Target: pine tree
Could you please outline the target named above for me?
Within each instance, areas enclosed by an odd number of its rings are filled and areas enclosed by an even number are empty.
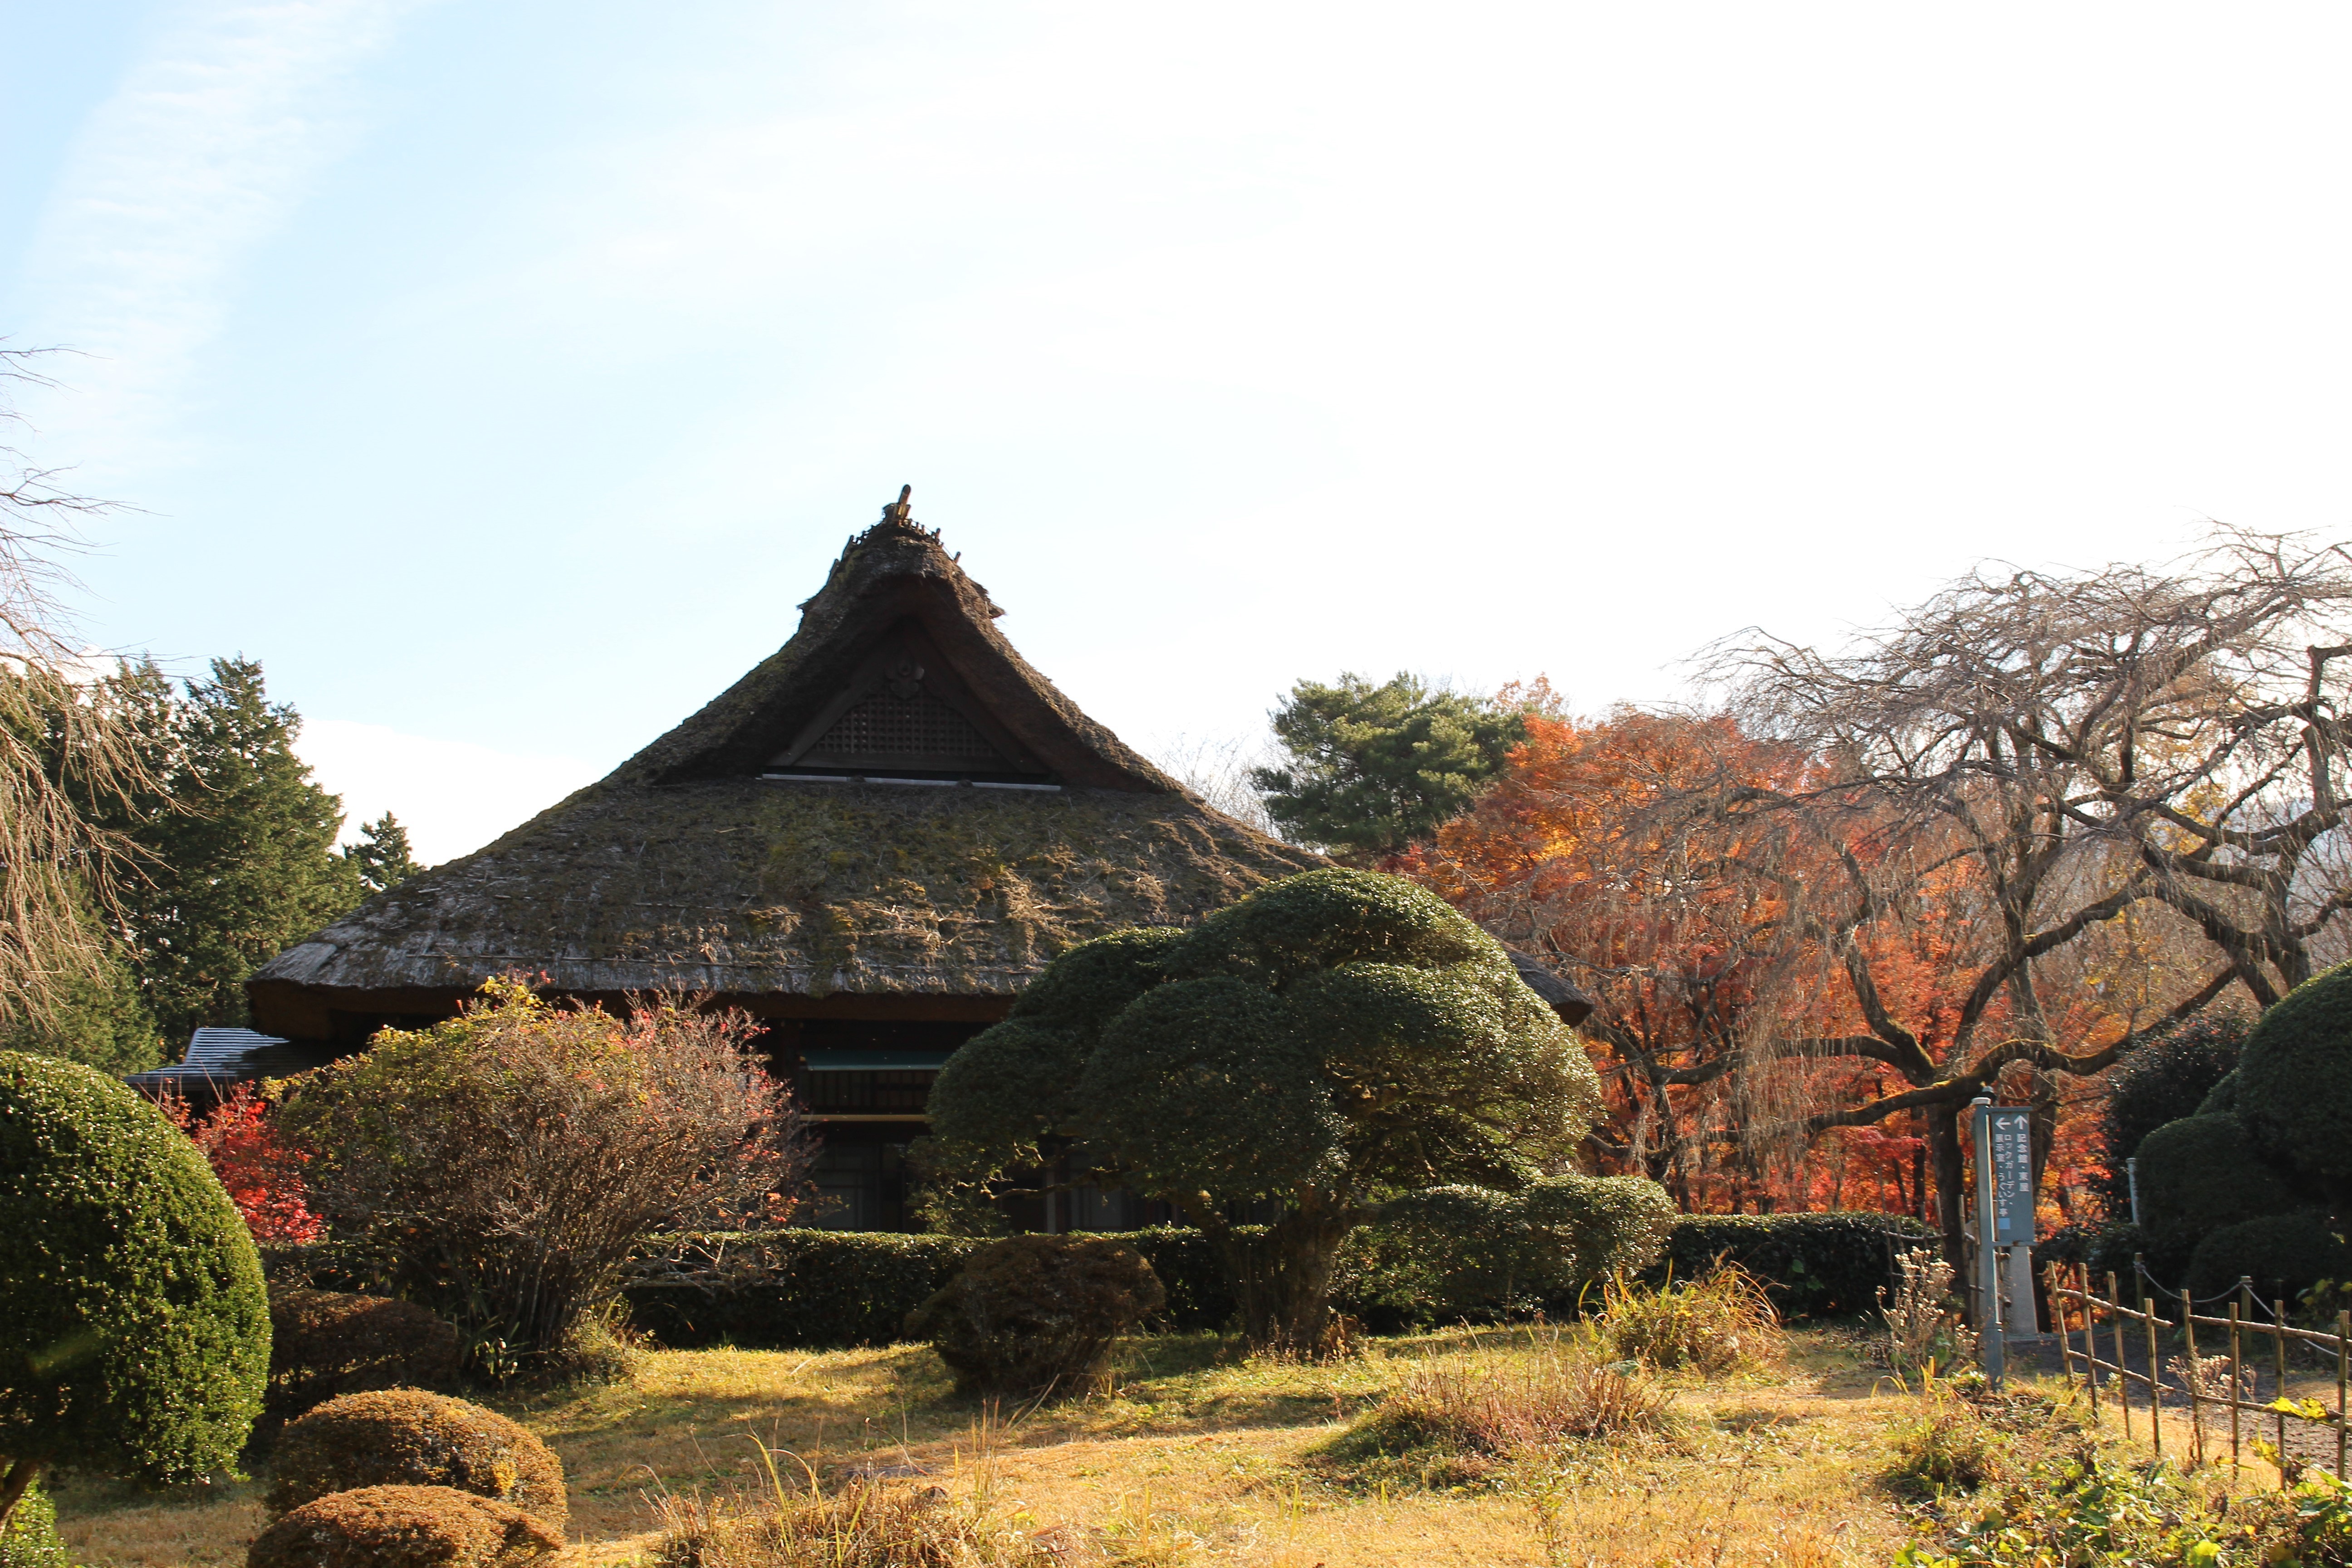
[[[371,893],[387,890],[425,868],[413,858],[408,835],[389,810],[379,820],[362,826],[361,842],[345,847],[341,853],[352,865],[362,886]]]
[[[1367,863],[1401,851],[1467,806],[1524,735],[1524,713],[1503,703],[1434,688],[1408,672],[1377,686],[1359,675],[1343,673],[1336,686],[1300,679],[1271,715],[1274,731],[1286,754],[1285,766],[1253,769],[1252,779],[1271,817],[1290,837],[1323,847],[1342,858]]]
[[[74,974],[64,980],[58,1003],[46,1019],[17,1018],[0,1029],[0,1049],[65,1058],[118,1078],[153,1068],[166,1058],[161,1034],[128,965],[110,942],[98,961],[96,974]]]
[[[319,786],[292,748],[300,721],[291,706],[268,702],[261,668],[256,660],[214,659],[209,679],[190,682],[180,698],[152,663],[122,670],[113,684],[117,700],[136,710],[163,786],[163,801],[131,803],[124,826],[147,855],[146,877],[122,892],[121,933],[142,993],[168,1040],[177,1042],[196,1026],[241,1024],[247,1018],[242,984],[257,965],[352,908],[363,894],[359,866],[334,849],[342,817],[340,800]]]

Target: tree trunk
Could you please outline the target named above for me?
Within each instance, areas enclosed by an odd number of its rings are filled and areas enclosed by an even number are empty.
[[[0,1459],[0,1466],[5,1466],[5,1474],[0,1474],[0,1531],[5,1531],[16,1508],[28,1489],[41,1467],[41,1461],[31,1458],[19,1458],[12,1466]]]
[[[1960,1114],[1947,1106],[1928,1107],[1925,1117],[1933,1160],[1937,1215],[1947,1259],[1960,1277],[1967,1278],[1968,1260],[1964,1233],[1966,1148],[1960,1131]]]
[[[1260,1235],[1228,1232],[1222,1243],[1246,1335],[1254,1349],[1311,1356],[1321,1351],[1329,1321],[1329,1299],[1335,1255],[1357,1222],[1354,1216],[1319,1208],[1290,1208],[1280,1221]]]

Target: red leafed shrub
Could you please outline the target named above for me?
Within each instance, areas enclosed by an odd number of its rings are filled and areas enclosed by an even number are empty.
[[[309,1156],[285,1143],[271,1122],[268,1103],[251,1083],[240,1083],[207,1115],[194,1115],[184,1100],[173,1095],[161,1101],[163,1110],[204,1154],[246,1222],[257,1244],[266,1247],[309,1245],[324,1237],[325,1228],[309,1206],[309,1191],[302,1170]]]
[[[772,1079],[753,1044],[759,1026],[741,1012],[706,1010],[677,996],[635,1000],[625,1016],[542,1000],[520,980],[498,980],[457,1017],[415,1032],[382,1031],[366,1052],[303,1077],[280,1112],[286,1133],[310,1154],[313,1199],[341,1241],[371,1257],[395,1294],[435,1307],[467,1333],[478,1368],[491,1374],[556,1363],[589,1315],[615,1300],[633,1258],[661,1251],[664,1237],[699,1228],[744,1228],[780,1224],[792,1214],[813,1155],[802,1116],[787,1087]]]

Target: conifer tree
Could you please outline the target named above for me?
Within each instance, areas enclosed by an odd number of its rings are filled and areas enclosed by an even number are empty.
[[[178,698],[152,664],[126,668],[116,679],[119,699],[137,711],[163,799],[136,802],[125,829],[147,854],[146,875],[123,889],[121,931],[142,992],[168,1040],[178,1041],[195,1026],[241,1024],[247,1018],[243,982],[260,963],[351,909],[363,894],[360,866],[334,848],[341,822],[341,800],[319,786],[293,749],[300,721],[290,706],[268,701],[260,664],[242,658],[213,660],[209,679],[190,683]]]
[[[361,840],[341,852],[352,865],[362,887],[370,893],[385,891],[426,868],[414,859],[406,830],[388,810],[379,820],[362,826]]]
[[[1430,686],[1410,672],[1376,686],[1361,676],[1344,672],[1336,686],[1301,679],[1270,716],[1285,757],[1283,765],[1253,770],[1252,780],[1272,818],[1290,837],[1360,864],[1402,851],[1467,806],[1524,735],[1525,716],[1518,708]]]
[[[16,1016],[0,1031],[0,1048],[74,1061],[118,1078],[159,1066],[165,1057],[160,1031],[120,950],[101,931],[93,931],[93,942],[100,946],[93,973],[69,974],[63,979],[56,1005],[45,1017]]]

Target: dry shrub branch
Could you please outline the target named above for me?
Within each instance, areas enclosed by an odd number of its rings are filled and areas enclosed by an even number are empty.
[[[316,1206],[338,1236],[371,1259],[401,1294],[434,1305],[472,1334],[480,1364],[486,1344],[527,1356],[562,1351],[589,1313],[614,1299],[627,1262],[657,1234],[697,1228],[749,1228],[786,1219],[801,1195],[813,1153],[801,1111],[748,1045],[757,1026],[742,1013],[702,1010],[676,996],[636,1001],[625,1017],[594,1007],[550,1005],[518,980],[495,981],[460,1016],[419,1032],[384,1031],[368,1051],[304,1079],[281,1112],[284,1128],[311,1152]]]
[[[50,1018],[72,982],[99,975],[105,949],[92,915],[110,907],[117,879],[131,869],[134,853],[128,840],[94,821],[88,808],[101,800],[127,805],[150,779],[138,746],[136,726],[90,675],[59,598],[77,584],[58,559],[83,548],[73,521],[110,510],[110,504],[61,489],[58,470],[37,468],[22,451],[0,439],[0,1010],[20,1021]],[[57,384],[39,369],[44,352],[0,348],[0,435],[25,423],[9,395],[20,388],[47,389]]]

